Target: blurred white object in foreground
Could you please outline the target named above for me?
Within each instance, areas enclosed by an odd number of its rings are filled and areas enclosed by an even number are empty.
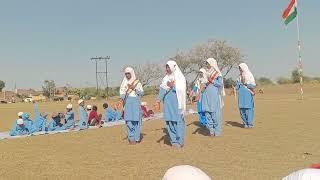
[[[188,165],[182,165],[180,166],[176,166],[169,169],[165,174],[162,180],[212,180],[208,175],[198,168]]]
[[[320,180],[320,169],[307,168],[309,169],[304,169],[294,172],[287,176],[282,179],[283,180]]]

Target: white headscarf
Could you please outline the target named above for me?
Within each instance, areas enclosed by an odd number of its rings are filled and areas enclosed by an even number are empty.
[[[204,68],[202,68],[199,70],[202,74],[202,77],[199,79],[201,83],[207,83],[208,79],[207,72]]]
[[[182,113],[185,113],[186,109],[186,80],[183,74],[178,66],[175,61],[168,61],[167,64],[172,72],[169,76],[168,74],[163,78],[162,82],[163,83],[159,86],[168,91],[171,88],[167,86],[167,82],[172,81],[176,82],[175,83],[175,87],[178,101],[178,105],[179,111],[180,109]]]
[[[168,170],[167,171],[162,179],[163,180],[211,180],[211,179],[208,175],[198,168],[188,165],[180,165],[182,166],[177,166],[173,167]]]
[[[239,76],[239,80],[242,81],[242,77],[243,75],[244,79],[244,83],[246,84],[249,84],[256,85],[255,80],[253,75],[249,69],[247,65],[248,64],[243,63],[242,62],[239,66],[243,72],[242,71],[242,76],[241,75]]]
[[[207,73],[208,78],[209,77],[214,73],[212,72],[216,71],[220,74],[217,75],[222,77],[222,83],[223,81],[223,77],[221,72],[218,66],[217,61],[213,58],[209,58],[205,61],[209,63],[211,67]],[[220,95],[220,103],[221,109],[224,105],[224,102],[222,97],[226,95],[224,87],[224,83],[223,85],[220,89],[219,87]]]
[[[129,73],[131,74],[131,79],[128,80],[125,75],[124,77],[120,87],[120,95],[126,95],[128,89],[128,85],[133,83],[136,79],[136,76],[134,71],[133,68],[129,67],[127,67],[124,72],[124,74]],[[143,92],[143,89],[141,84],[140,82],[136,85],[136,89]],[[131,91],[128,96],[135,97],[137,96],[135,92],[136,91]]]
[[[219,74],[219,76],[222,76],[221,72],[217,64],[217,61],[213,58],[209,58],[205,61],[209,63],[211,67],[208,72],[208,76],[209,76],[215,71],[217,71]]]

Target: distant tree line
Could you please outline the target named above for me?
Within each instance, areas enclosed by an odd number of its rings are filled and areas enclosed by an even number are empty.
[[[300,77],[301,77],[300,73],[298,69],[296,69],[291,72],[291,76],[290,78],[282,77],[278,78],[277,80],[277,84],[291,84],[300,83]],[[314,77],[306,76],[302,74],[304,84],[305,83],[320,83],[320,77]]]
[[[256,79],[256,81],[257,85],[262,86],[269,85],[273,85],[277,84],[281,85],[286,84],[293,84],[300,83],[300,79],[301,75],[298,69],[294,69],[291,73],[291,75],[289,78],[285,77],[281,77],[276,80],[276,82],[272,81],[270,78],[266,77],[261,77]],[[313,77],[302,75],[304,84],[305,83],[320,83],[320,77]],[[235,85],[235,80],[231,79],[233,78],[227,78],[229,79],[225,79],[224,82],[226,88],[233,88],[231,87]]]

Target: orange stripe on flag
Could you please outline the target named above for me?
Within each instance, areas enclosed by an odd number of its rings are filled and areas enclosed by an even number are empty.
[[[297,0],[291,0],[290,4],[289,5],[285,11],[283,13],[282,18],[285,19],[286,19],[294,5],[295,5],[295,1]]]

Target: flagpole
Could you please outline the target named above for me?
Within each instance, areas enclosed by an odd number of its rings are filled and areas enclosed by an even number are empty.
[[[298,0],[296,0],[297,15],[296,19],[297,25],[297,32],[298,48],[298,70],[300,78],[300,90],[301,100],[303,100],[304,91],[303,90],[303,70],[301,54],[301,48],[300,33],[299,18],[299,14],[300,10],[298,8]]]

